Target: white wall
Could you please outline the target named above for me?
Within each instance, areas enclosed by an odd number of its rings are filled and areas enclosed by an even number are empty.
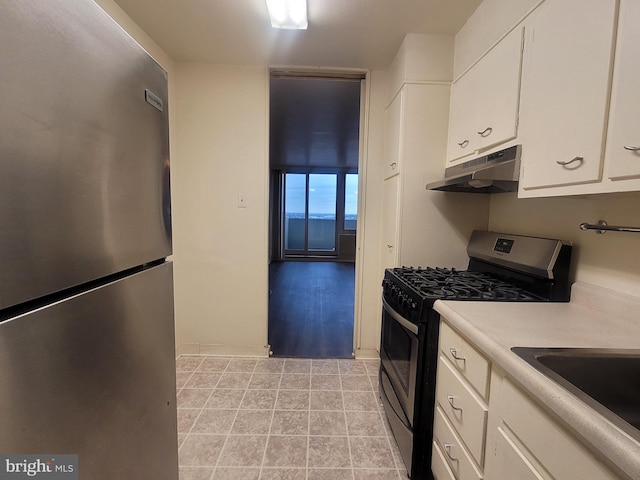
[[[262,66],[234,66],[181,63],[176,66],[176,85],[177,105],[175,129],[175,160],[172,174],[174,237],[176,332],[179,351],[197,353],[267,355],[268,251],[267,247],[268,189],[268,164],[267,141],[268,127],[267,68]],[[238,193],[245,195],[246,208],[237,208]]]
[[[581,222],[594,223],[602,219],[613,225],[640,226],[640,193],[616,194],[536,199],[518,199],[516,194],[491,195],[489,228],[496,231],[551,237],[571,241],[574,247],[572,279],[583,281],[637,295],[640,289],[640,234],[610,232],[600,236],[592,232],[582,232],[578,227]],[[517,22],[529,13],[541,1],[537,0],[485,0],[456,36],[454,75],[459,75]]]

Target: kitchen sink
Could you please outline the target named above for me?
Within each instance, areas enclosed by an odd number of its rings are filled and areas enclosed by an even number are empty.
[[[511,350],[539,371],[568,390],[626,432],[640,442],[640,349],[629,350],[582,348],[555,348],[513,347]]]

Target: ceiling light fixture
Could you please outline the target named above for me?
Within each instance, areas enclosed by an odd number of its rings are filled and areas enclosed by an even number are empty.
[[[307,29],[308,24],[307,15],[307,9],[306,0],[266,0],[267,6],[269,13],[272,27],[286,29]]]

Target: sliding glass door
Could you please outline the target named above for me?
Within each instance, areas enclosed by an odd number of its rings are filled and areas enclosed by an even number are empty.
[[[286,173],[284,183],[284,243],[285,255],[334,255],[336,251],[336,222],[337,200],[337,174],[297,173]]]

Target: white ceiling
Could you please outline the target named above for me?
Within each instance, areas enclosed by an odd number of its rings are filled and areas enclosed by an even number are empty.
[[[483,0],[308,0],[309,26],[306,31],[276,30],[270,26],[265,0],[114,0],[122,9],[176,61],[202,62],[236,64],[258,64],[376,69],[387,69],[406,33],[455,34]]]

